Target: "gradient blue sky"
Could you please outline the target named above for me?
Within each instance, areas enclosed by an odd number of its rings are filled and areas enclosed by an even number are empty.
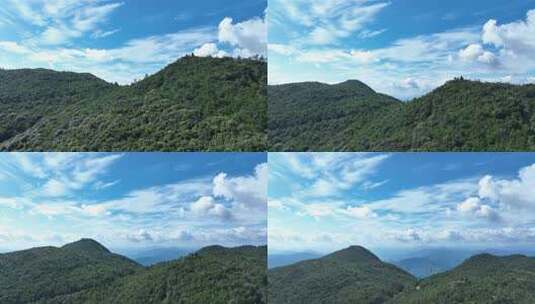
[[[535,82],[535,0],[475,0],[471,1],[455,0],[450,1],[434,0],[298,0],[294,1],[272,0],[269,4],[269,80],[271,84],[305,81],[340,82],[347,79],[357,79],[365,82],[378,91],[403,99],[421,95],[442,84],[447,80],[461,75],[474,79],[520,83]]]
[[[361,245],[379,252],[386,250],[409,251],[421,248],[454,248],[458,250],[469,249],[506,248],[520,251],[535,246],[535,154],[495,153],[396,153],[392,154],[330,153],[269,153],[268,217],[269,253],[312,251],[326,253],[352,245]]]
[[[92,73],[106,80],[127,83],[158,70],[186,54],[193,52],[200,56],[241,56],[266,55],[266,32],[264,16],[267,5],[266,0],[252,0],[244,2],[229,0],[208,0],[186,1],[162,0],[155,1],[135,0],[0,0],[0,68],[32,68],[39,67]]]
[[[266,244],[266,218],[267,166],[266,153],[138,153],[116,154],[94,153],[0,153],[0,249],[12,250],[42,245],[60,245],[83,238],[93,238],[112,248],[172,247],[195,248],[212,244],[231,246],[247,244]]]

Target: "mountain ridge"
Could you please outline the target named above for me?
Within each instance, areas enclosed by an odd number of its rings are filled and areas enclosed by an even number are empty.
[[[308,93],[292,89],[292,84],[268,86],[268,93],[270,101],[268,128],[270,151],[484,151],[526,151],[535,150],[535,128],[530,127],[535,123],[535,84],[520,85],[485,82],[461,79],[453,79],[425,95],[404,103],[383,93],[370,94],[364,89],[360,97],[355,92],[354,97],[343,98],[336,105],[322,101],[336,98],[343,93],[328,90],[321,85],[309,86]]]
[[[91,239],[83,239],[60,247],[49,246],[33,248],[0,255],[0,302],[8,304],[29,303],[39,304],[96,303],[225,303],[232,300],[241,303],[266,303],[265,287],[267,283],[266,272],[266,246],[241,246],[232,248],[219,246],[217,254],[209,250],[191,254],[173,261],[162,262],[149,267],[144,267],[124,257],[111,253],[106,247]]]
[[[267,64],[264,60],[185,56],[152,75],[129,85],[111,84],[88,73],[54,72],[46,69],[32,70],[0,70],[0,150],[5,151],[233,151],[264,151],[266,144],[267,104],[266,90],[267,82]]]

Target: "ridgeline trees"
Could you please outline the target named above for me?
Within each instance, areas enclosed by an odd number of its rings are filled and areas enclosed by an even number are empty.
[[[182,303],[186,304],[209,303],[221,303],[266,304],[267,280],[266,246],[259,247],[247,246],[232,248],[216,246],[203,248],[195,253],[174,261],[160,263],[150,267],[144,267],[124,257],[112,253],[93,240],[82,240],[59,248],[53,247],[37,248],[0,255],[0,303],[6,304],[37,303],[41,304],[116,303],[142,304],[149,303]]]
[[[108,83],[92,75],[53,71],[44,69],[0,70],[0,150],[23,151],[235,151],[264,151],[266,146],[267,106],[266,86],[267,82],[267,63],[261,59],[205,58],[186,56],[153,75],[128,86],[122,86]]]
[[[358,81],[349,81],[335,85],[316,83],[300,83],[272,86],[268,86],[269,104],[268,134],[270,151],[451,151],[518,151],[535,150],[535,85],[516,85],[500,83],[486,83],[461,79],[454,79],[426,95],[408,102],[402,102],[388,96],[374,92],[371,88]]]

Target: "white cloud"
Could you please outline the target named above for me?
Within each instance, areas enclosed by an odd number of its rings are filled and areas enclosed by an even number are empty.
[[[348,38],[352,33],[361,32],[359,36],[363,38],[380,34],[379,30],[374,32],[364,29],[364,26],[374,21],[377,15],[389,5],[388,1],[371,4],[365,1],[355,0],[330,0],[311,3],[307,1],[277,1],[273,6],[275,10],[280,9],[280,11],[273,11],[271,22],[279,24],[286,24],[288,18],[292,21],[305,28],[302,35],[307,38],[299,40],[303,43],[308,44],[327,45],[336,44],[340,38]]]
[[[69,187],[64,183],[55,179],[49,179],[43,187],[42,191],[42,195],[49,197],[59,197],[67,195],[69,192]]]
[[[520,170],[516,179],[493,178],[494,177],[488,176],[482,178],[479,184],[479,196],[483,199],[488,199],[502,204],[505,206],[503,207],[530,210],[535,210],[535,205],[533,198],[535,195],[535,165],[531,165]]]
[[[224,219],[230,219],[231,215],[230,211],[223,205],[216,202],[214,198],[209,196],[204,196],[199,198],[196,202],[191,205],[190,207],[193,213],[198,216],[215,216]]]
[[[264,209],[267,205],[267,191],[268,171],[268,167],[266,163],[256,166],[254,175],[252,176],[229,177],[224,173],[218,174],[213,181],[213,193],[215,197],[223,197],[228,200],[231,200],[250,208],[257,208]]]
[[[377,217],[377,214],[370,209],[369,207],[365,206],[358,206],[354,207],[348,206],[345,211],[347,215],[359,219],[364,219]]]
[[[224,57],[228,55],[226,52],[218,49],[217,44],[213,43],[208,43],[204,44],[200,47],[194,50],[193,52],[195,56],[204,57],[209,57],[207,56],[216,57]]]
[[[478,197],[470,197],[463,202],[457,205],[457,210],[463,214],[474,215],[480,217],[485,218],[492,221],[497,221],[500,219],[499,215],[493,208],[488,205],[484,204]]]
[[[255,18],[234,24],[233,19],[228,17],[223,19],[219,25],[218,39],[220,43],[227,43],[235,47],[234,54],[240,53],[239,54],[245,57],[250,57],[256,55],[260,55],[265,56],[267,52],[267,32],[265,20],[260,18]]]
[[[28,48],[15,42],[11,41],[0,41],[0,49],[1,49],[9,53],[22,54],[27,54],[31,52]]]
[[[479,44],[471,44],[465,48],[459,51],[459,59],[466,61],[477,61],[486,64],[493,65],[497,64],[497,59],[495,55],[489,51],[485,51],[483,47]]]

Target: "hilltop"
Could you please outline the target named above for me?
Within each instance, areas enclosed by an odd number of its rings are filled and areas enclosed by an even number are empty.
[[[403,290],[412,286],[416,283],[416,279],[409,274],[393,265],[385,263],[365,248],[357,246],[353,246],[317,259],[304,261],[291,265],[275,268],[269,270],[269,295],[270,303],[313,303],[384,303]]]
[[[155,74],[127,86],[112,84],[86,73],[60,72],[43,69],[0,70],[0,150],[17,151],[218,151],[263,151],[266,145],[267,109],[266,85],[267,81],[267,65],[265,60],[185,56]]]

